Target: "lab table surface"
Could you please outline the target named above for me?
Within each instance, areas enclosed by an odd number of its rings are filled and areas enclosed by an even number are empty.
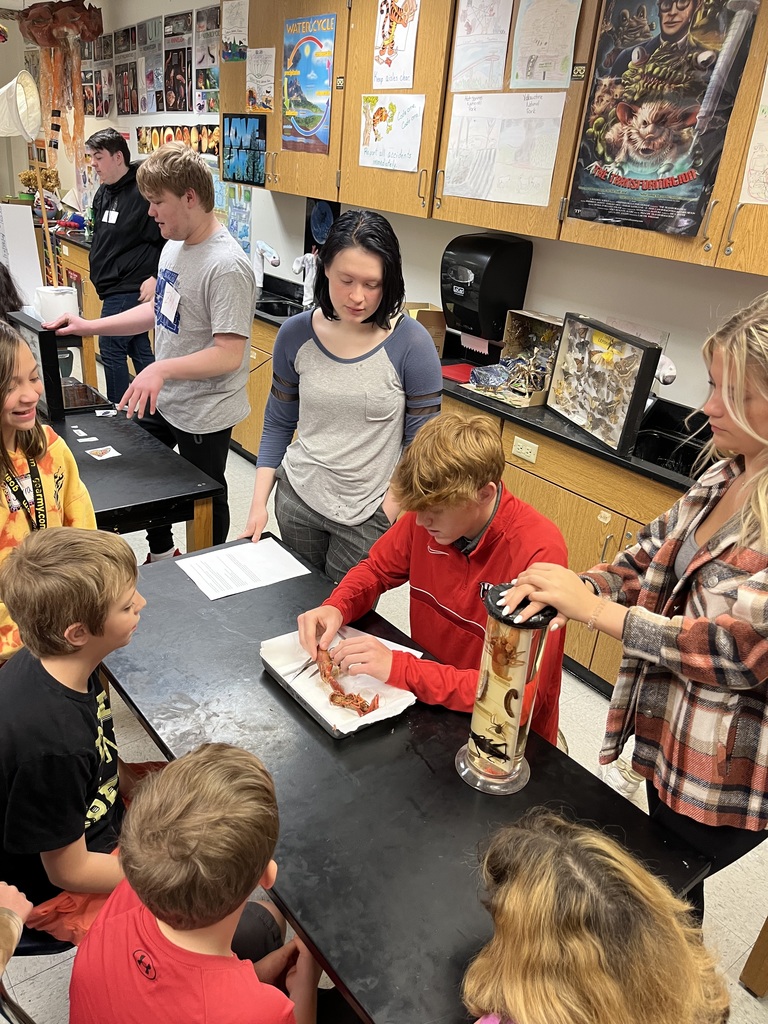
[[[458,777],[453,758],[468,736],[469,716],[418,703],[399,718],[379,723],[342,740],[334,740],[261,668],[259,641],[294,630],[298,613],[321,603],[331,590],[330,582],[317,572],[235,596],[210,602],[176,563],[166,562],[143,567],[139,587],[148,604],[133,642],[106,659],[108,677],[161,748],[173,758],[206,741],[227,741],[257,752],[274,775],[281,819],[275,900],[363,1019],[374,1024],[467,1024],[458,989],[468,961],[491,935],[491,921],[478,899],[477,849],[498,826],[515,821],[527,809],[541,804],[599,826],[617,838],[681,894],[705,876],[709,864],[651,823],[645,814],[551,744],[532,733],[527,748],[532,780],[519,794],[497,798],[473,790]],[[411,642],[377,614],[371,612],[356,624],[367,631],[407,644]]]

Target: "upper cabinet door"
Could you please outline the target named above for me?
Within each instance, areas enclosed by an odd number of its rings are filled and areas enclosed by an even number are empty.
[[[560,207],[569,185],[571,168],[580,133],[583,107],[588,90],[588,82],[581,78],[571,82],[567,90],[548,204],[544,206],[529,206],[448,195],[444,193],[445,171],[448,150],[454,95],[447,91],[443,118],[439,160],[432,211],[432,218],[541,237],[554,238],[558,236]],[[600,0],[583,0],[574,48],[574,64],[588,64],[596,33]],[[513,34],[511,31],[504,76],[504,93],[510,92]]]
[[[353,0],[349,30],[349,44],[345,86],[344,124],[342,144],[340,200],[349,204],[426,218],[430,211],[452,24],[454,0],[420,0],[412,88],[401,90],[389,87],[374,91],[373,70],[376,54],[385,60],[389,54],[388,33],[394,29],[396,44],[397,15],[407,4],[397,5],[392,0]],[[415,171],[392,170],[359,165],[364,130],[369,142],[384,135],[385,128],[378,124],[365,125],[363,118],[363,98],[378,94],[402,97],[405,101],[410,94],[425,96],[418,165]],[[377,32],[380,10],[389,4],[394,15],[384,39]],[[388,100],[381,108],[387,114]],[[378,113],[377,107],[373,113],[372,122]]]
[[[659,257],[704,266],[729,264],[718,259],[722,240],[731,220],[734,191],[740,188],[740,170],[743,165],[744,150],[751,133],[752,117],[759,93],[768,45],[768,5],[761,4],[754,27],[748,57],[730,117],[719,166],[709,203],[696,236],[685,236],[632,228],[567,217],[561,227],[560,238],[593,246]],[[615,6],[611,0],[606,0],[610,10]],[[595,54],[590,79],[594,72]],[[737,226],[743,231],[743,222]]]
[[[336,87],[337,79],[344,79],[349,21],[349,10],[345,0],[330,0],[319,4],[313,0],[282,0],[273,7],[251,2],[251,21],[258,10],[257,18],[275,23],[276,71],[275,87],[276,101],[277,140],[268,169],[271,179],[267,186],[276,191],[327,200],[338,199],[338,173],[340,162],[344,92]],[[325,47],[330,37],[327,15],[335,15],[335,32],[332,58]],[[304,86],[313,81],[319,82],[318,92],[311,98],[305,95]],[[286,45],[286,22],[297,22],[290,43]],[[282,116],[286,89],[291,113],[286,117]],[[292,74],[284,78],[284,66],[287,59],[291,61]],[[321,113],[326,99],[329,105],[327,117]]]

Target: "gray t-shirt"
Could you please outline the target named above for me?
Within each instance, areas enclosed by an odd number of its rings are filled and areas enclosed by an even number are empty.
[[[177,241],[167,241],[160,257],[155,298],[155,353],[158,360],[188,355],[214,346],[214,334],[235,334],[249,339],[255,306],[255,279],[248,257],[224,227],[201,243],[190,245]],[[168,423],[180,430],[197,434],[211,433],[234,426],[248,415],[249,407],[245,389],[248,375],[249,347],[246,343],[241,366],[235,371],[202,380],[168,380],[159,392],[158,409]],[[169,286],[180,295],[177,308],[173,311],[172,293],[165,294]]]

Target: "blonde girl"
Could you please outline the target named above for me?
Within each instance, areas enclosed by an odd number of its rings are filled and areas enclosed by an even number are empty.
[[[711,861],[710,875],[738,859],[768,836],[768,501],[768,294],[737,313],[704,344],[703,353],[711,390],[704,407],[714,435],[703,455],[719,458],[672,508],[640,532],[636,546],[578,576],[560,566],[538,563],[526,570],[503,600],[513,610],[524,595],[532,598],[534,610],[548,603],[560,612],[555,627],[572,618],[622,641],[625,652],[613,694],[600,760],[604,765],[616,760],[632,733],[636,739],[632,766],[646,781],[651,816]],[[703,883],[688,895],[703,918]]]
[[[540,807],[494,835],[481,866],[488,897],[486,903],[494,922],[494,935],[467,970],[462,993],[465,1005],[486,1024],[720,1024],[728,1019],[728,990],[687,907],[612,839],[593,829],[571,823]]]
[[[56,526],[74,526],[96,529],[95,515],[90,498],[79,476],[73,455],[64,442],[50,427],[39,423],[37,408],[43,389],[42,379],[33,353],[22,337],[5,323],[0,322],[0,427],[2,434],[0,453],[0,562],[33,530]],[[4,604],[0,603],[0,662],[5,661],[22,646],[16,625],[10,618]]]

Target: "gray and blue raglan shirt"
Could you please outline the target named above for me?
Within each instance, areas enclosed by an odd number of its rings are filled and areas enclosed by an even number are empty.
[[[442,383],[440,363],[434,344],[424,326],[404,315],[381,345],[353,359],[341,359],[325,349],[312,327],[312,309],[289,319],[280,329],[274,346],[272,387],[265,411],[264,428],[258,456],[258,467],[276,468],[282,464],[290,485],[308,506],[331,520],[354,527],[372,516],[382,501],[403,448],[410,443],[419,427],[440,410]],[[299,435],[291,444],[295,428]]]

